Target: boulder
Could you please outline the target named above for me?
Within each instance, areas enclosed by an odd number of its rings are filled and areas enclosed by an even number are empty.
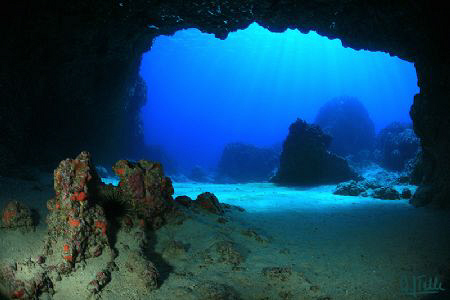
[[[389,187],[382,187],[374,189],[372,197],[380,199],[385,200],[398,200],[400,199],[400,195],[398,191],[393,188]]]
[[[33,220],[31,210],[25,205],[17,201],[11,201],[7,203],[2,211],[2,227],[10,228],[14,229],[19,228],[23,231],[27,231],[33,228]]]
[[[132,218],[139,219],[140,225],[150,224],[155,228],[160,227],[165,215],[173,205],[173,200],[172,196],[174,192],[171,179],[165,176],[162,165],[160,163],[143,160],[136,162],[125,160],[120,160],[113,166],[113,170],[120,179],[119,186],[114,189],[120,203],[127,211]]]
[[[341,183],[337,185],[336,190],[332,193],[337,195],[352,196],[357,196],[366,191],[366,186],[360,182],[358,182],[354,180],[349,180],[351,181]]]
[[[208,192],[206,192],[197,196],[196,201],[195,199],[194,204],[203,209],[209,212],[220,215],[224,213],[224,211],[216,196],[212,193]]]
[[[316,125],[311,125],[298,118],[289,128],[289,133],[283,144],[283,149],[280,158],[280,165],[277,173],[272,179],[273,182],[286,185],[312,185],[337,183],[353,179],[357,179],[358,175],[350,168],[346,160],[328,151],[332,139],[330,135],[326,134]]]
[[[410,199],[412,197],[412,193],[410,189],[408,188],[404,188],[402,189],[401,198],[406,199]]]

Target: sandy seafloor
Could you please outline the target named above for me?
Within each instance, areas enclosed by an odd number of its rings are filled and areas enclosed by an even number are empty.
[[[414,208],[405,200],[378,200],[371,198],[337,196],[332,194],[334,185],[311,188],[294,188],[278,187],[269,183],[229,184],[188,183],[174,183],[175,195],[187,195],[193,198],[205,191],[213,192],[220,201],[245,208],[244,213],[234,208],[225,214],[226,223],[218,222],[218,216],[197,211],[187,211],[182,220],[171,221],[150,236],[149,256],[161,273],[159,289],[148,294],[140,285],[139,278],[126,267],[126,263],[136,245],[132,236],[119,231],[115,247],[120,251],[116,261],[120,271],[113,272],[111,281],[102,292],[101,299],[232,299],[233,293],[244,299],[416,299],[412,296],[402,295],[400,287],[402,278],[423,275],[434,276],[447,271],[450,264],[450,213],[426,208]],[[21,200],[40,213],[41,222],[34,232],[22,233],[17,230],[0,229],[0,264],[37,256],[41,250],[46,233],[46,202],[53,194],[51,175],[41,174],[36,181],[0,179],[0,204],[2,208],[8,199]],[[87,265],[59,281],[55,281],[55,295],[44,294],[40,299],[84,299],[88,298],[87,285],[106,262],[103,256],[85,261]],[[282,267],[289,271],[271,276],[263,268]],[[184,245],[182,249],[170,247],[174,240]]]

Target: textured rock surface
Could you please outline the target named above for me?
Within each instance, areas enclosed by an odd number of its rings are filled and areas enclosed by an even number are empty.
[[[274,169],[277,167],[278,161],[278,154],[272,149],[259,148],[254,146],[241,143],[232,143],[225,146],[218,167],[219,177],[225,178],[229,178],[234,181],[238,182],[261,181],[267,181],[273,174]]]
[[[173,200],[172,196],[174,192],[171,180],[169,177],[164,176],[162,165],[158,163],[142,160],[137,163],[125,160],[119,160],[113,167],[114,172],[120,179],[119,186],[117,189],[119,199],[131,216],[138,219],[146,224],[152,224],[156,229],[162,224],[165,213],[171,208]]]
[[[423,150],[432,167],[424,184],[433,190],[432,196],[425,201],[441,206],[450,205],[450,155],[448,151],[450,138],[450,111],[449,47],[441,39],[448,36],[450,28],[446,10],[437,8],[427,2],[405,0],[388,2],[356,1],[252,1],[168,1],[103,2],[78,1],[69,5],[56,1],[26,3],[26,9],[20,1],[9,3],[8,13],[3,16],[0,31],[3,42],[0,51],[0,98],[5,105],[0,106],[0,119],[2,138],[0,153],[0,170],[6,170],[5,166],[20,162],[39,162],[57,161],[81,148],[95,149],[95,155],[112,162],[124,152],[128,145],[140,143],[136,113],[143,101],[144,87],[138,75],[141,56],[150,46],[153,38],[161,34],[173,34],[176,30],[192,27],[214,34],[220,38],[225,38],[229,32],[244,28],[254,21],[274,32],[281,32],[288,28],[296,28],[305,33],[312,30],[330,38],[340,38],[344,46],[375,51],[384,51],[415,63],[421,93],[416,95],[410,112],[416,134],[420,137]],[[115,137],[107,136],[103,132],[113,132]]]
[[[347,97],[342,97],[333,99],[320,108],[315,120],[315,124],[319,125],[323,131],[332,136],[332,142],[329,150],[341,156],[351,155],[355,155],[364,150],[372,150],[375,140],[375,132],[374,125],[365,107],[357,98]]]
[[[61,257],[62,262],[68,267],[87,258],[99,256],[107,246],[109,248],[108,233],[108,223],[103,208],[95,203],[97,189],[100,184],[100,180],[91,162],[91,158],[89,152],[83,152],[75,158],[77,159],[67,159],[62,161],[54,172],[54,188],[56,195],[55,199],[51,199],[46,203],[50,213],[47,217],[48,229],[50,238],[46,246],[47,250],[60,247]]]
[[[411,190],[405,186],[402,190],[402,195],[395,187],[396,180],[389,177],[382,173],[377,176],[377,174],[371,179],[359,180],[361,181],[352,180],[338,184],[333,194],[347,196],[354,196],[371,197],[380,199],[385,200],[399,200],[400,198],[409,199],[411,196]]]
[[[280,166],[278,172],[272,180],[274,183],[293,185],[311,185],[332,183],[336,183],[357,178],[357,174],[351,170],[346,161],[346,160],[328,151],[331,141],[331,136],[324,134],[320,128],[316,125],[310,125],[298,118],[290,127],[288,136],[284,142],[280,160]]]
[[[216,196],[212,193],[208,192],[206,192],[197,196],[196,200],[194,202],[195,205],[212,213],[217,214],[222,214],[225,212],[224,211]]]
[[[11,228],[19,228],[24,231],[31,230],[33,226],[33,220],[32,216],[31,211],[28,207],[21,203],[17,201],[9,201],[5,206],[2,211],[2,224],[1,222],[2,227]]]
[[[377,138],[377,150],[380,151],[380,163],[386,168],[397,171],[404,170],[408,161],[415,158],[419,150],[419,140],[409,126],[398,123],[392,123],[382,130],[380,132]]]

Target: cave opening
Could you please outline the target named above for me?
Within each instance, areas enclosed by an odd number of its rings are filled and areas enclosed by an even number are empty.
[[[376,143],[376,135],[395,121],[411,127],[409,112],[415,94],[419,92],[414,65],[383,52],[358,51],[343,47],[339,39],[331,40],[314,32],[303,34],[296,30],[287,30],[282,33],[273,33],[253,22],[248,28],[231,33],[225,40],[216,39],[213,35],[190,29],[178,31],[172,36],[160,36],[154,40],[151,50],[143,55],[140,73],[147,85],[147,102],[141,111],[145,141],[149,146],[149,154],[156,160],[162,161],[171,175],[180,174],[188,177],[194,172],[216,173],[224,148],[228,144],[236,142],[280,151],[289,127],[299,117],[310,123],[317,123],[335,137],[331,149],[343,156],[357,153],[351,149],[342,149],[347,142],[352,148],[352,142],[345,139],[362,139],[362,137],[349,137],[339,131],[349,128],[330,128],[330,122],[342,122],[342,120],[330,120],[330,115],[345,107],[330,108],[319,117],[319,110],[326,110],[325,104],[333,101],[351,99],[359,101],[363,107],[361,113],[367,112],[368,123],[373,123],[374,133],[362,129],[359,134],[369,135],[374,141],[353,141],[353,143]],[[359,124],[355,118],[353,127],[371,125]],[[347,110],[358,109],[349,105],[347,100]],[[374,145],[367,145],[371,152]]]
[[[449,107],[448,46],[441,41],[449,29],[444,10],[436,10],[427,3],[395,1],[391,3],[348,1],[262,1],[146,1],[78,2],[68,5],[32,3],[9,10],[2,30],[0,102],[1,137],[0,142],[0,298],[79,299],[97,298],[218,299],[370,299],[449,299],[450,223],[449,212],[430,209],[449,207]],[[357,63],[358,54],[384,55],[351,49],[385,51],[415,64],[404,63],[411,76],[372,57],[372,63]],[[153,42],[153,78],[145,83],[139,75],[142,56]],[[296,28],[304,33],[313,30],[350,48],[339,50],[316,46],[322,38],[312,32],[306,37],[286,28]],[[387,126],[391,121],[409,122],[408,110],[417,87],[415,81],[421,86],[410,110],[414,131],[404,123]],[[398,159],[417,150],[418,139],[420,135],[421,152],[414,161]],[[254,21],[277,35],[254,38],[255,31],[273,35],[254,24],[239,32]],[[358,135],[358,128],[371,128],[364,110],[373,122],[373,134]],[[192,29],[176,33],[174,37],[162,37],[190,27],[214,34],[224,42]],[[409,97],[404,98],[402,85],[410,76],[412,83]],[[222,53],[232,41],[248,48]],[[149,96],[141,118],[137,118],[148,90]],[[102,184],[98,175],[106,178],[118,186]],[[160,40],[172,45],[158,52]],[[251,33],[247,41],[238,40],[246,31]],[[341,51],[355,54],[349,62]],[[341,130],[349,123],[355,125],[351,131]],[[160,165],[144,159],[162,161],[165,171]],[[221,160],[225,149],[232,156]],[[290,34],[300,38],[291,41],[285,37]],[[403,102],[405,109],[392,108]],[[226,176],[218,176],[221,165]],[[303,54],[296,59],[291,53]]]

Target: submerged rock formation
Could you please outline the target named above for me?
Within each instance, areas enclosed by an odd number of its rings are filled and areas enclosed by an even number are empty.
[[[350,196],[354,196],[371,197],[380,199],[385,200],[399,200],[401,197],[407,199],[411,198],[411,192],[405,187],[401,195],[396,189],[391,186],[385,186],[375,181],[371,180],[365,180],[359,181],[351,180],[349,181],[338,184],[333,194],[337,195]]]
[[[45,247],[47,251],[52,248],[60,251],[63,264],[60,268],[61,271],[70,272],[74,263],[79,262],[87,258],[99,256],[109,244],[108,241],[108,223],[103,208],[95,203],[96,195],[100,180],[91,162],[90,154],[87,152],[83,152],[74,159],[67,159],[61,162],[57,169],[54,172],[54,186],[56,197],[48,201],[47,206],[50,212],[47,218],[47,222],[49,227],[49,237],[48,242]]]
[[[320,108],[315,120],[315,124],[319,125],[323,131],[332,136],[330,151],[342,156],[351,155],[356,155],[362,151],[367,150],[372,150],[375,142],[375,132],[374,125],[365,107],[357,98],[349,97],[336,98],[328,102]]]
[[[260,148],[250,145],[242,143],[231,143],[226,145],[222,153],[218,168],[219,178],[228,178],[236,182],[263,181],[267,181],[273,174],[274,170],[277,166],[279,157],[273,149]]]
[[[280,166],[278,171],[272,181],[279,184],[296,185],[312,185],[336,183],[352,179],[356,179],[358,176],[348,165],[346,160],[328,151],[331,141],[331,136],[326,134],[316,125],[310,125],[300,119],[289,126],[289,133],[283,144],[283,149],[280,159]]]
[[[201,167],[197,165],[193,167],[188,177],[190,179],[197,182],[211,182],[212,180],[208,175],[206,171]]]
[[[120,179],[119,186],[117,189],[117,197],[128,213],[129,211],[131,217],[139,219],[139,222],[143,224],[150,224],[155,228],[159,228],[163,222],[164,216],[172,206],[173,202],[172,196],[174,191],[170,177],[164,176],[162,165],[158,163],[142,160],[137,163],[125,160],[119,160],[113,167],[114,172]]]
[[[379,151],[380,155],[379,159],[382,166],[388,169],[396,171],[400,171],[404,170],[408,161],[415,158],[419,150],[419,144],[420,142],[410,127],[399,123],[393,123],[382,129],[377,138],[377,150]]]
[[[143,82],[139,77],[139,66],[142,54],[149,49],[154,38],[163,34],[172,34],[178,30],[192,27],[224,39],[230,32],[245,28],[253,21],[274,32],[282,32],[288,28],[297,29],[304,33],[314,29],[318,34],[331,38],[339,38],[344,46],[359,50],[384,51],[415,64],[420,92],[416,95],[410,112],[415,132],[420,138],[425,158],[431,166],[423,183],[430,192],[419,205],[432,202],[438,206],[450,206],[450,159],[448,152],[450,145],[450,112],[449,46],[441,40],[450,34],[449,20],[444,9],[438,9],[424,1],[393,1],[389,3],[361,1],[239,1],[170,1],[96,2],[80,1],[67,5],[54,1],[28,3],[25,10],[21,2],[10,2],[0,30],[4,42],[0,50],[1,69],[0,108],[0,131],[2,135],[0,146],[0,172],[7,172],[8,168],[24,162],[47,165],[83,148],[96,149],[95,155],[109,161],[124,154],[129,155],[126,146],[142,144],[137,115],[145,94]]]
[[[17,228],[24,232],[32,229],[33,225],[33,220],[31,210],[25,205],[17,201],[9,201],[5,206],[2,211],[1,216],[2,216],[1,223],[0,227],[16,229]]]

